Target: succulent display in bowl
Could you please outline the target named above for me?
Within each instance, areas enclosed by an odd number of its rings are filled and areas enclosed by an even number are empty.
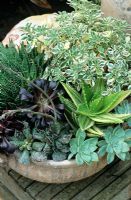
[[[69,2],[74,9],[73,13],[60,13],[57,17],[59,26],[53,28],[41,27],[33,27],[29,25],[25,27],[26,35],[23,37],[27,39],[27,46],[22,45],[16,50],[12,43],[9,47],[0,46],[0,121],[0,150],[8,155],[13,153],[18,158],[18,162],[28,166],[32,163],[43,163],[52,160],[57,163],[66,160],[74,160],[79,166],[85,163],[89,165],[100,161],[102,156],[106,156],[108,165],[117,157],[122,160],[130,159],[131,135],[131,62],[130,52],[131,50],[130,40],[130,36],[125,32],[127,23],[111,18],[101,18],[101,14],[97,6],[86,0],[77,1],[71,0]]]

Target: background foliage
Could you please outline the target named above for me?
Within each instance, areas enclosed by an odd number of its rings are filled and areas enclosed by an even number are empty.
[[[42,76],[47,63],[45,63],[43,54],[38,54],[36,50],[34,49],[28,53],[27,52],[24,46],[22,45],[18,52],[14,47],[15,46],[10,46],[9,48],[5,48],[1,43],[0,48],[0,109],[8,109],[16,107],[20,102],[18,97],[20,88],[27,85],[28,82],[33,80]]]
[[[94,84],[96,78],[101,77],[107,81],[108,89],[117,91],[122,89],[131,87],[131,43],[130,36],[125,33],[127,25],[125,21],[121,21],[110,17],[106,18],[102,18],[99,6],[95,5],[90,2],[86,0],[74,1],[69,1],[70,5],[76,10],[74,12],[70,13],[63,12],[59,14],[57,18],[60,27],[50,29],[45,27],[34,27],[28,26],[26,27],[28,43],[27,49],[28,48],[29,52],[35,45],[40,53],[44,50],[46,57],[44,58],[48,59],[52,58],[52,62],[46,69],[45,77],[49,77],[59,81],[65,81],[71,82],[75,84],[79,82],[79,80],[83,79],[90,83]]]

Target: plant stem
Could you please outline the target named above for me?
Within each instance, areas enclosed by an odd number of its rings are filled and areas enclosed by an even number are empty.
[[[53,107],[54,115],[55,120],[57,121],[57,115],[54,103],[53,102],[49,96],[45,93],[43,89],[42,89],[34,83],[32,82],[34,81],[30,81],[25,78],[17,72],[14,71],[10,68],[5,67],[7,66],[3,66],[1,63],[1,68],[2,66],[3,70],[7,69],[6,70],[8,73],[9,71],[17,76],[19,76],[21,79],[29,84],[30,83],[31,84],[40,91],[41,91],[42,94],[48,99],[52,106]]]
[[[35,112],[29,109],[35,108],[33,107],[37,107],[38,106],[34,106],[28,109],[21,109],[13,110],[9,110],[5,113],[0,116],[0,120],[2,120],[6,118],[6,116],[9,116],[20,112],[21,113],[25,113],[23,112],[27,113],[30,113],[34,115],[40,115],[44,117],[50,118],[55,121],[55,118],[53,116],[39,112]]]

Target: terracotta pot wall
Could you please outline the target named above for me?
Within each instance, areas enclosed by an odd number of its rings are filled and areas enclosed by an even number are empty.
[[[101,9],[105,16],[111,16],[123,19],[126,19],[128,23],[130,23],[131,25],[131,0],[101,0]]]

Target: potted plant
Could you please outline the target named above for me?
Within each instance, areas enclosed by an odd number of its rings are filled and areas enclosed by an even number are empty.
[[[75,10],[71,13],[62,12],[56,18],[58,27],[35,27],[29,24],[24,28],[23,40],[28,41],[25,47],[22,43],[17,51],[11,43],[8,48],[0,45],[0,108],[1,112],[0,121],[0,129],[1,135],[0,146],[0,150],[7,155],[5,161],[9,167],[23,175],[35,180],[46,182],[59,183],[74,181],[87,177],[97,172],[114,160],[116,156],[122,160],[130,159],[131,133],[131,107],[130,98],[131,92],[130,77],[130,37],[125,31],[127,26],[126,22],[115,19],[107,18],[101,18],[99,7],[85,0],[79,2],[73,0],[68,2]]]

